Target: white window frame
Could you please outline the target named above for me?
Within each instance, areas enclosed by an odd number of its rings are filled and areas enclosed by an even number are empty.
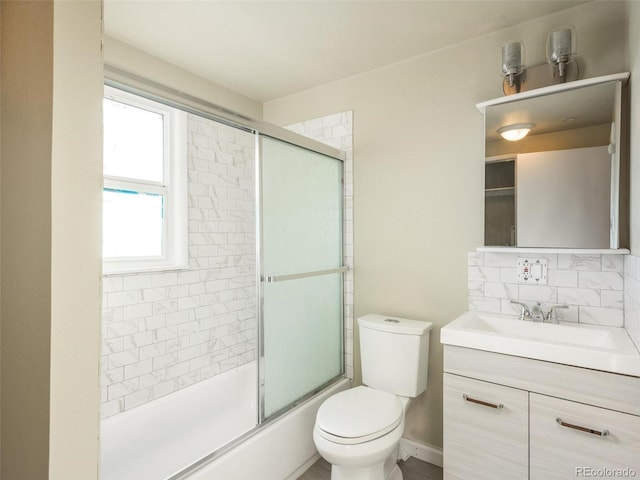
[[[187,113],[128,92],[105,85],[104,90],[104,98],[154,112],[163,116],[164,134],[164,180],[160,182],[147,181],[126,177],[103,175],[103,190],[111,189],[164,195],[164,214],[162,246],[164,250],[160,256],[120,257],[103,258],[103,275],[184,269],[188,268],[187,180]]]

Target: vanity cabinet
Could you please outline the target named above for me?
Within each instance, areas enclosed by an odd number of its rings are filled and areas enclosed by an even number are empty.
[[[530,480],[559,480],[584,476],[589,476],[589,471],[608,471],[612,473],[598,476],[606,478],[627,478],[634,475],[630,473],[625,476],[624,469],[635,468],[636,478],[640,473],[640,417],[556,398],[530,393]],[[614,473],[616,469],[620,470],[619,474]]]
[[[640,378],[471,349],[444,345],[444,479],[514,479],[548,480],[586,477],[609,478],[640,478]]]
[[[449,479],[461,479],[494,480],[502,478],[515,480],[528,479],[528,392],[516,389],[445,373],[444,378],[444,423],[445,427],[444,450],[447,461],[445,465],[445,477]]]

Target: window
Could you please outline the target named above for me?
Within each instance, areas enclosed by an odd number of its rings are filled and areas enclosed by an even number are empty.
[[[103,232],[103,273],[119,273],[183,268],[187,267],[187,226],[186,209],[187,189],[186,166],[186,113],[144,98],[110,87],[105,87],[104,106],[104,145]]]

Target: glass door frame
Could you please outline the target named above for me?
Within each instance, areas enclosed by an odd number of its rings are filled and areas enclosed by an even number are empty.
[[[345,224],[344,219],[344,203],[345,191],[344,178],[345,174],[344,170],[345,160],[344,155],[340,150],[333,154],[303,145],[264,133],[256,132],[255,138],[256,176],[256,197],[257,201],[256,218],[256,283],[258,287],[257,306],[258,330],[257,355],[258,388],[257,409],[258,416],[257,423],[258,427],[275,419],[296,407],[326,388],[345,375],[345,310],[344,273],[348,271],[344,255]],[[263,254],[263,190],[262,186],[263,172],[263,150],[261,141],[263,137],[277,140],[324,156],[341,163],[340,174],[340,206],[339,211],[340,233],[340,250],[341,266],[337,268],[296,274],[272,276],[265,275],[264,269]],[[264,330],[264,284],[269,283],[317,276],[339,272],[341,277],[340,300],[340,370],[339,374],[313,389],[303,396],[274,413],[266,417],[265,412],[265,357]]]

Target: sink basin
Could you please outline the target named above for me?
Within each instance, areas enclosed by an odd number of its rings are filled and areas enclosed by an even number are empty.
[[[508,318],[501,318],[478,314],[470,315],[466,324],[466,328],[502,335],[520,337],[536,341],[564,343],[601,348],[616,349],[616,344],[611,331],[563,324],[559,325],[542,323],[536,323],[528,321],[519,321]]]
[[[468,311],[441,329],[441,343],[448,345],[458,346],[535,359],[636,376],[640,376],[640,354],[624,329],[620,328],[570,323],[555,324],[521,321],[517,317]]]

